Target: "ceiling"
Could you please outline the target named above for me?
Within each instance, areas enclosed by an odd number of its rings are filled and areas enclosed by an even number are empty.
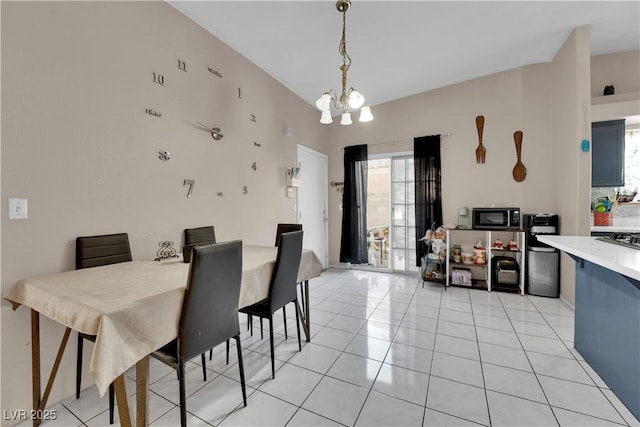
[[[376,1],[354,0],[347,16],[347,50],[353,61],[348,74],[348,85],[356,88],[365,96],[368,105],[374,105],[460,82],[530,64],[550,61],[575,27],[590,24],[591,54],[595,55],[640,49],[640,1],[496,1]],[[168,1],[171,5],[247,58],[311,105],[322,93],[331,89],[339,90],[341,79],[339,68],[342,62],[338,49],[341,33],[341,14],[336,10],[334,1],[237,1]]]

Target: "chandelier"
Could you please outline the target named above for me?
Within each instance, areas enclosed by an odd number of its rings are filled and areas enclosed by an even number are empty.
[[[348,108],[356,109],[360,108],[359,122],[367,122],[373,120],[373,116],[370,107],[364,106],[365,100],[363,96],[351,86],[347,91],[347,73],[351,63],[351,59],[347,52],[346,45],[346,13],[351,6],[351,0],[338,0],[336,4],[336,8],[342,15],[342,35],[339,46],[339,52],[343,59],[343,63],[340,67],[342,74],[342,90],[340,96],[332,89],[322,95],[316,102],[316,106],[321,112],[320,124],[329,124],[333,122],[330,109],[332,102],[336,109],[342,109],[342,116],[340,124],[344,125],[348,125],[352,124],[351,115]]]

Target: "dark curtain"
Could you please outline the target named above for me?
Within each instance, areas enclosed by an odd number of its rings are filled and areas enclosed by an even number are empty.
[[[355,146],[345,147],[344,158],[344,189],[342,202],[343,208],[340,256],[340,262],[349,262],[353,264],[368,264],[368,248],[366,224],[367,167],[368,154],[366,145]]]
[[[416,239],[416,265],[419,267],[427,249],[426,245],[419,240],[434,223],[436,227],[442,225],[441,167],[440,135],[414,138],[414,162],[415,184],[415,207]]]

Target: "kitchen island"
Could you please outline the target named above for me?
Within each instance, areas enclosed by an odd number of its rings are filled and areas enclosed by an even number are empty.
[[[640,419],[640,250],[625,247],[601,241],[593,237],[548,235],[537,237],[540,241],[563,251],[570,255],[576,262],[575,287],[575,320],[574,347],[598,374],[614,393],[636,417]]]

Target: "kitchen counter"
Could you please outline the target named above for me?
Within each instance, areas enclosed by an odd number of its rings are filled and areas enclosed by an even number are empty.
[[[640,250],[635,249],[601,241],[594,237],[580,236],[539,235],[538,240],[563,251],[569,254],[591,262],[623,275],[634,279],[640,281]]]
[[[612,226],[596,226],[592,225],[590,230],[593,232],[640,232],[640,217],[616,217],[614,214]],[[591,224],[593,224],[593,215],[591,219]]]
[[[574,347],[614,393],[635,416],[640,419],[640,336],[640,250],[600,241],[594,237],[549,235],[551,236],[538,236],[538,240],[568,253],[575,261],[575,314]]]

